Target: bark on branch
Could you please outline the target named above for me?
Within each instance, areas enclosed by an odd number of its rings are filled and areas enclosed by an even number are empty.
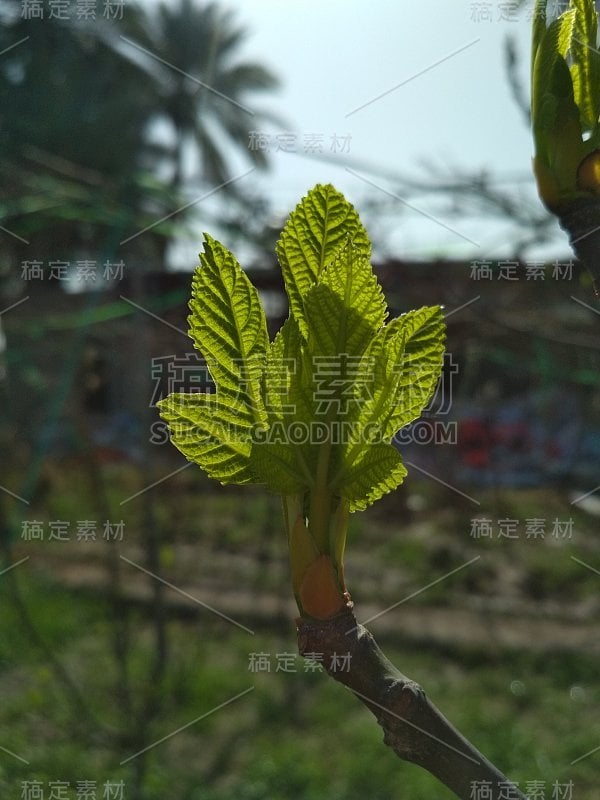
[[[564,231],[568,233],[571,246],[577,257],[590,272],[596,297],[600,297],[600,198],[579,198],[570,201],[556,211],[559,222]]]
[[[357,623],[350,602],[344,612],[324,621],[302,618],[296,619],[299,651],[306,658],[316,653],[323,654],[323,665],[331,677],[345,685],[370,709],[383,729],[385,743],[391,747],[400,758],[421,766],[436,777],[463,800],[470,800],[478,795],[473,787],[487,781],[492,792],[485,795],[496,800],[510,796],[512,800],[525,800],[524,795],[466,739],[462,736],[429,700],[421,687],[398,671],[381,651],[371,633],[363,626]],[[349,654],[343,668],[340,667],[341,659]],[[507,791],[510,784],[512,791]]]

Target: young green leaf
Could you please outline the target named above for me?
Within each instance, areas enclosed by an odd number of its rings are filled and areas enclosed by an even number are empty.
[[[268,429],[264,429],[264,441],[256,437],[252,444],[251,459],[252,470],[259,482],[264,483],[271,492],[283,495],[298,494],[310,487],[311,481],[310,473],[303,475],[302,470],[298,463],[301,453],[299,444],[292,444],[288,435],[290,427],[276,423]]]
[[[532,29],[532,53],[531,62],[532,74],[531,76],[533,80],[533,68],[539,47],[547,28],[546,15],[547,0],[536,0],[533,14]]]
[[[562,220],[574,201],[589,200],[600,192],[600,181],[594,167],[594,159],[586,161],[600,146],[600,54],[597,47],[598,14],[594,0],[570,0],[568,9],[547,24],[547,0],[537,0],[533,24],[531,87],[531,111],[535,150],[533,166],[540,197],[548,208]]]
[[[220,399],[223,403],[242,400],[256,422],[266,420],[261,391],[261,381],[268,343],[265,315],[258,294],[232,253],[209,235],[205,235],[205,247],[193,278],[189,317],[190,333],[196,347],[205,358]]]
[[[173,394],[159,404],[162,417],[168,421],[174,445],[221,483],[260,483],[285,497],[290,543],[295,592],[302,608],[327,615],[347,603],[342,563],[349,511],[362,510],[402,481],[407,472],[397,451],[390,443],[396,431],[419,416],[434,389],[441,370],[444,344],[444,323],[439,306],[411,311],[386,325],[387,307],[369,260],[370,243],[354,209],[334,187],[317,185],[291,214],[277,247],[290,303],[290,315],[272,343],[268,342],[265,318],[257,293],[231,253],[208,235],[194,279],[189,328],[196,347],[203,353],[216,386],[216,394]],[[327,603],[317,596],[321,590],[329,592]]]
[[[381,288],[374,273],[368,256],[361,247],[357,247],[353,240],[349,236],[331,260],[322,273],[319,282],[331,288],[343,301],[346,306],[353,309],[364,316],[374,329],[378,330],[383,324],[388,314],[386,301]]]
[[[342,481],[339,490],[342,497],[349,501],[349,510],[353,512],[359,510],[363,510],[387,493],[394,490],[403,480],[407,473],[399,453],[392,445],[383,443],[374,443],[363,448],[354,462],[345,468],[342,474]]]
[[[593,3],[582,0],[573,0],[575,15],[575,23],[571,43],[572,61],[571,72],[575,101],[579,109],[582,129],[588,131],[594,129],[597,124],[600,111],[600,97],[597,90],[600,85],[600,54],[597,48],[598,19]]]
[[[338,456],[332,487],[352,502],[351,510],[361,508],[398,484],[407,472],[401,466],[402,460],[389,443],[398,430],[418,418],[433,393],[442,369],[444,346],[444,323],[440,306],[433,306],[411,311],[393,320],[373,338],[362,359],[360,389],[355,402],[350,407],[349,421],[354,425],[352,439],[344,443],[342,454]],[[369,464],[373,467],[373,492],[367,491]],[[386,463],[391,469],[389,480],[384,475]],[[390,449],[397,455],[397,459],[391,454]]]
[[[553,145],[547,140],[561,135],[561,127],[567,115],[579,124],[579,112],[569,91],[571,81],[566,61],[567,54],[571,45],[575,24],[575,11],[571,9],[556,19],[542,32],[533,60],[532,87],[532,122],[534,134],[536,138],[536,152],[546,160],[552,160]]]
[[[257,481],[256,476],[250,468],[251,435],[254,419],[247,405],[231,398],[221,401],[217,396],[203,393],[178,393],[170,395],[158,403],[162,418],[168,423],[172,442],[188,460],[196,462],[212,478],[226,484],[244,484]]]
[[[388,314],[386,302],[381,288],[373,271],[369,258],[361,248],[357,247],[349,238],[338,251],[336,255],[323,272],[319,284],[330,288],[337,296],[347,310],[347,314],[358,320],[357,326],[349,329],[346,323],[345,340],[337,352],[362,353],[372,337],[383,325]]]
[[[313,409],[305,386],[307,382],[303,375],[306,368],[302,339],[295,319],[289,316],[269,347],[264,378],[264,393],[268,424],[256,428],[251,454],[252,468],[261,481],[272,491],[285,495],[297,493],[311,484],[313,479],[306,462],[310,446],[308,431],[312,419]]]
[[[322,282],[312,288],[305,298],[305,317],[308,327],[307,351],[315,367],[317,359],[337,359],[339,355],[359,355],[364,351],[375,331],[352,307],[347,306],[335,292]]]
[[[297,321],[302,335],[307,337],[308,331],[304,316],[304,297],[317,281],[322,271],[350,236],[355,247],[367,257],[370,255],[370,241],[353,206],[330,184],[315,186],[299,204],[289,217],[278,243],[276,252],[280,263],[290,304],[290,311]]]
[[[294,378],[300,370],[302,361],[302,339],[295,319],[290,316],[284,323],[269,346],[267,353],[264,381],[265,402],[269,423],[275,420],[280,420],[296,413],[295,405],[290,397],[291,387]]]
[[[365,431],[377,429],[379,438],[388,443],[398,430],[418,418],[433,393],[441,372],[444,348],[444,322],[440,306],[433,306],[411,311],[393,320],[374,337],[364,355],[360,373],[364,376],[353,416],[363,437]]]
[[[399,317],[389,326],[384,343],[384,349],[389,348],[391,358],[396,352],[401,354],[394,364],[387,358],[388,368],[398,375],[398,382],[391,394],[389,407],[381,415],[382,435],[384,440],[394,436],[398,430],[418,418],[434,392],[442,370],[445,339],[445,325],[441,308],[436,306],[414,310]]]

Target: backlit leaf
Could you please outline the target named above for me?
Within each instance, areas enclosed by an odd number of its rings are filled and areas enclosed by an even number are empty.
[[[188,460],[196,462],[211,477],[225,484],[241,484],[256,482],[256,478],[249,466],[252,428],[254,421],[252,415],[246,406],[229,398],[224,402],[214,395],[199,393],[175,393],[157,403],[162,417],[168,424],[172,442]]]
[[[243,401],[256,421],[264,419],[264,409],[261,397],[261,381],[268,343],[265,315],[257,292],[233,255],[222,244],[205,234],[204,252],[200,256],[200,266],[195,270],[192,285],[191,313],[188,318],[190,333],[196,347],[203,354],[222,402]]]
[[[572,0],[575,11],[575,23],[572,37],[571,48],[572,60],[571,71],[575,101],[579,109],[583,131],[591,130],[597,125],[600,108],[600,55],[597,48],[597,35],[598,25],[597,14],[593,3],[588,0]]]
[[[395,489],[403,480],[407,473],[399,453],[394,447],[388,444],[379,443],[366,446],[362,451],[358,459],[349,467],[344,470],[341,482],[340,493],[349,503],[350,511],[363,510],[385,494]]]
[[[368,257],[370,253],[370,241],[353,206],[333,186],[317,184],[291,213],[277,244],[277,254],[281,267],[290,304],[290,309],[298,324],[303,336],[307,337],[308,331],[304,316],[304,297],[319,278],[323,269],[333,258],[349,237],[357,249]]]

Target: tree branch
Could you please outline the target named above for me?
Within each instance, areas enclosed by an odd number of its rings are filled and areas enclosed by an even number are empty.
[[[317,653],[323,655],[323,665],[331,677],[348,687],[367,707],[374,715],[384,731],[384,742],[390,746],[400,758],[421,766],[436,777],[463,800],[471,800],[477,782],[487,782],[490,800],[497,800],[510,796],[512,800],[525,800],[524,795],[468,741],[463,737],[428,699],[421,687],[398,671],[381,651],[371,633],[356,621],[350,601],[343,613],[324,621],[302,618],[296,619],[299,653],[308,658]],[[510,785],[511,793],[506,792]]]
[[[600,297],[600,198],[593,197],[591,198],[579,198],[570,201],[557,210],[556,214],[562,228],[568,233],[571,246],[577,257],[587,269],[592,277],[594,290],[596,297]]]

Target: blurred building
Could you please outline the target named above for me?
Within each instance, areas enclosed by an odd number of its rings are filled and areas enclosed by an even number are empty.
[[[375,267],[394,316],[424,304],[444,304],[448,328],[446,365],[438,389],[422,418],[397,436],[397,445],[414,462],[472,482],[494,485],[537,485],[551,481],[597,482],[600,459],[600,345],[595,314],[574,297],[585,297],[576,265],[539,265],[481,262],[467,264],[459,262],[412,263],[391,260]],[[190,274],[158,272],[125,274],[90,291],[64,291],[69,284],[43,276],[27,281],[28,301],[6,320],[8,347],[5,354],[11,398],[7,420],[20,440],[34,449],[39,441],[55,456],[75,451],[81,438],[82,423],[105,459],[140,459],[148,440],[165,459],[175,455],[153,404],[172,391],[211,391],[212,385],[206,367],[186,335]],[[250,272],[267,310],[271,335],[277,330],[288,312],[280,273],[273,266]],[[5,347],[0,333],[0,354]]]

